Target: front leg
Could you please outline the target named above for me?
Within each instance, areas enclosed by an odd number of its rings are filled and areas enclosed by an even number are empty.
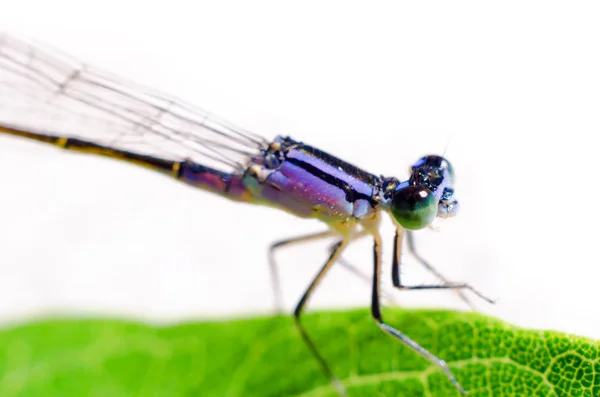
[[[380,286],[381,264],[381,239],[379,234],[374,234],[374,268],[372,294],[371,312],[373,317],[380,329],[403,343],[428,360],[442,370],[448,378],[453,384],[462,394],[467,394],[449,368],[445,361],[439,358],[410,338],[395,328],[385,323],[382,317],[380,299]]]
[[[470,285],[466,283],[461,283],[451,282],[417,254],[414,249],[414,240],[411,232],[408,232],[408,242],[409,250],[424,267],[437,277],[442,280],[443,285],[427,285],[409,286],[401,284],[400,275],[400,261],[404,231],[405,230],[397,227],[394,242],[394,250],[392,266],[392,281],[395,288],[406,290],[420,290],[443,289],[448,289],[455,290],[463,300],[472,308],[474,308],[472,304],[464,294],[462,290],[467,289],[484,300],[493,304],[493,300],[487,297],[475,289]]]

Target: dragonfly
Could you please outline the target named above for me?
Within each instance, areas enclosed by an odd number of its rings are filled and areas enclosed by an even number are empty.
[[[281,247],[329,237],[337,238],[328,257],[296,305],[293,314],[300,336],[340,396],[346,396],[346,390],[316,346],[300,320],[307,304],[320,282],[335,263],[347,263],[340,255],[356,239],[368,236],[373,239],[373,263],[371,315],[380,330],[406,345],[438,367],[461,393],[467,393],[444,361],[383,320],[381,304],[382,237],[378,229],[383,214],[390,216],[395,226],[392,266],[392,285],[399,290],[449,289],[471,304],[464,292],[469,291],[489,302],[494,302],[468,284],[449,281],[416,251],[413,233],[430,225],[438,218],[450,218],[458,213],[459,206],[453,187],[455,172],[449,161],[440,155],[424,155],[410,167],[410,176],[407,180],[375,175],[317,148],[286,136],[277,136],[271,140],[236,126],[191,104],[111,74],[37,41],[0,32],[0,133],[45,143],[72,151],[103,156],[145,167],[184,183],[237,202],[270,206],[303,218],[319,219],[327,226],[325,231],[282,240],[270,245],[268,258],[275,300],[280,306],[281,290],[274,252]],[[409,250],[423,266],[442,281],[439,285],[405,285],[400,278],[401,252],[405,239]]]

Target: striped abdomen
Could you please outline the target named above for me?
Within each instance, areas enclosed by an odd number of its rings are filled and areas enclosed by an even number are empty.
[[[142,166],[172,177],[192,186],[213,192],[234,200],[247,202],[251,201],[251,196],[242,181],[242,175],[230,174],[189,161],[175,161],[152,156],[135,153],[105,146],[79,139],[35,133],[0,125],[0,133],[5,133],[55,145],[68,150],[108,157]]]

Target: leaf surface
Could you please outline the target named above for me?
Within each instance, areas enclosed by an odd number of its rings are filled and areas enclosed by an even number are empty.
[[[95,319],[49,319],[3,329],[0,334],[0,396],[123,397],[128,396],[201,397],[338,397],[303,343],[290,317],[278,316],[225,321],[210,321],[163,327],[117,320]],[[548,331],[525,330],[479,314],[438,311],[388,309],[384,314],[387,321],[447,362],[458,379],[472,397],[490,397],[529,396],[552,397],[600,396],[600,368],[597,341]],[[349,396],[448,397],[460,395],[441,371],[414,352],[380,331],[364,309],[344,312],[322,312],[307,314],[304,323],[333,370],[347,388]]]

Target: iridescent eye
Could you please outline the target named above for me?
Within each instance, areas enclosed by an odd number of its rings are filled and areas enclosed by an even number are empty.
[[[396,192],[391,202],[391,210],[392,214],[398,223],[406,229],[413,230],[421,229],[427,226],[436,218],[438,210],[438,201],[432,192],[427,188],[420,186],[409,186]]]
[[[452,185],[454,180],[454,170],[452,166],[449,161],[442,157],[437,155],[428,155],[423,157],[416,162],[412,165],[410,170],[411,172],[421,168],[425,167],[426,171],[431,168],[438,169],[441,171],[446,170],[449,178],[449,184]]]

